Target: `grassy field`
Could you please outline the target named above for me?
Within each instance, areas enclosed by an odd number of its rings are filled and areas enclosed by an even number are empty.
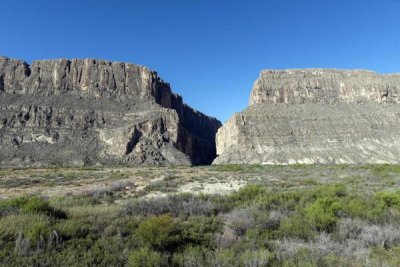
[[[222,165],[220,166],[194,167],[174,166],[164,167],[112,168],[48,169],[0,169],[0,266],[400,266],[400,165],[302,165],[280,166],[240,165]]]

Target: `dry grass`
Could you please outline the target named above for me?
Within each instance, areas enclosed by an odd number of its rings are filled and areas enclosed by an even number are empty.
[[[70,194],[76,195],[110,191],[114,193],[118,191],[121,198],[127,198],[137,196],[150,195],[155,196],[170,193],[184,192],[199,193],[219,193],[223,194],[235,191],[249,183],[260,183],[270,187],[295,189],[313,187],[318,185],[341,182],[353,189],[365,192],[372,192],[394,188],[400,188],[400,166],[394,165],[302,165],[280,166],[242,165],[223,165],[217,166],[189,167],[185,166],[116,168],[70,168],[30,169],[0,169],[0,198],[7,198],[27,194],[36,194],[50,196],[62,196]]]

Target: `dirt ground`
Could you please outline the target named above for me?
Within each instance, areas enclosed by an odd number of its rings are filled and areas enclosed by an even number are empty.
[[[221,165],[217,166],[192,167],[182,166],[149,167],[81,168],[24,169],[0,169],[0,198],[9,198],[14,196],[34,194],[52,197],[57,196],[104,193],[118,191],[123,198],[142,196],[155,196],[173,193],[182,193],[186,192],[197,193],[223,194],[237,190],[249,183],[260,183],[273,187],[297,188],[329,183],[343,183],[358,190],[368,191],[383,190],[397,190],[400,185],[400,166],[394,165],[302,165],[280,166],[242,165]]]

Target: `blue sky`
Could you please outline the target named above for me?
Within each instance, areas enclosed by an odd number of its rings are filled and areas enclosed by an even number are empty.
[[[369,69],[384,73],[400,72],[400,0],[338,0],[334,1],[318,0],[278,0],[274,1],[250,0],[243,1],[229,0],[129,0],[57,0],[40,0],[30,1],[10,0],[1,2],[1,13],[0,55],[23,59],[29,62],[36,59],[63,58],[97,58],[130,62],[147,66],[157,71],[163,79],[171,84],[173,91],[182,95],[186,103],[203,112],[225,121],[235,112],[241,111],[247,106],[250,90],[261,69],[300,68],[306,67],[353,68]]]

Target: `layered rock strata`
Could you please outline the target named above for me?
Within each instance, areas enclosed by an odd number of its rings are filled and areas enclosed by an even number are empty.
[[[268,70],[262,71],[252,90],[248,108],[234,116],[218,130],[216,141],[218,157],[214,160],[214,164],[233,163],[278,164],[306,164],[319,163],[323,164],[350,163],[400,163],[400,89],[400,75],[383,75],[370,71],[356,70],[352,71],[327,69],[299,69],[297,70]]]
[[[2,57],[0,63],[0,166],[74,166],[102,164],[210,164],[215,156],[215,134],[220,125],[219,121],[194,110],[182,102],[182,97],[171,92],[169,84],[162,81],[155,72],[139,65],[90,59],[80,60],[69,60],[65,59],[36,61],[30,66],[26,62]]]

